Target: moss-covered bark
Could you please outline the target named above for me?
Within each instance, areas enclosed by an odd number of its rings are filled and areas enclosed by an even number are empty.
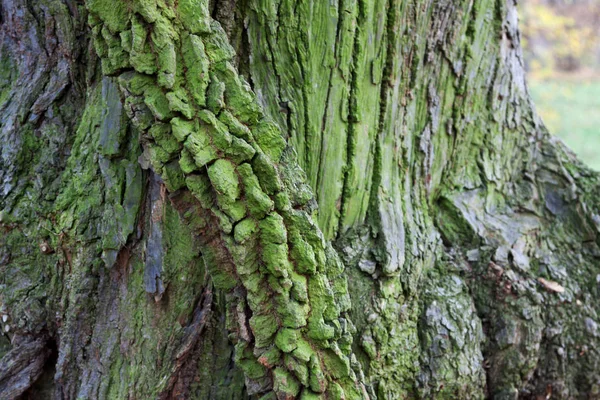
[[[138,0],[36,1],[4,0],[1,6],[0,61],[0,217],[1,325],[0,398],[114,399],[129,398],[382,398],[593,398],[600,395],[598,340],[599,180],[546,132],[527,95],[520,53],[515,3],[491,0],[422,2],[407,0],[272,1]]]

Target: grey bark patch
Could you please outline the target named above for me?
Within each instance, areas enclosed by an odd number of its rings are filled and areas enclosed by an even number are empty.
[[[598,324],[592,319],[588,317],[589,318],[585,318],[585,327],[588,333],[589,333],[593,336],[598,336]]]
[[[403,218],[403,214],[399,202],[393,202],[384,200],[379,210],[382,238],[382,247],[378,253],[383,253],[382,262],[382,270],[385,275],[390,275],[394,273],[403,266],[405,259],[405,232]]]
[[[163,269],[163,257],[164,253],[163,244],[163,228],[162,224],[164,201],[164,189],[158,176],[153,173],[150,183],[150,205],[151,209],[150,216],[150,230],[149,237],[146,249],[146,255],[144,277],[144,283],[146,292],[154,295],[156,300],[160,300],[165,290],[161,276]]]
[[[102,113],[102,120],[100,128],[99,151],[106,156],[113,156],[118,154],[120,150],[120,143],[123,137],[124,129],[122,118],[123,116],[123,107],[120,98],[119,90],[113,78],[104,77],[102,81],[102,98],[105,104]]]
[[[557,215],[562,214],[565,208],[565,203],[561,195],[555,191],[547,191],[545,197],[545,203],[546,207],[552,214]]]
[[[428,280],[424,293],[419,329],[421,337],[421,363],[428,368],[422,368],[417,378],[425,397],[433,395],[444,383],[453,384],[461,388],[460,397],[470,394],[477,398],[484,393],[482,366],[483,362],[482,345],[484,341],[484,335],[481,322],[477,316],[474,305],[465,282],[457,275],[438,276],[434,274]],[[445,264],[439,270],[456,269]]]
[[[368,274],[372,274],[374,273],[376,268],[376,264],[374,261],[368,260],[360,260],[358,264],[359,269],[364,272]]]

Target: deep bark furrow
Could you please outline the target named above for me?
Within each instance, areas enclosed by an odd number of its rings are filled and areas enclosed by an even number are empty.
[[[0,363],[0,398],[5,399],[15,399],[25,393],[38,378],[42,374],[44,366],[50,354],[50,350],[47,347],[47,341],[42,338],[23,338],[20,343],[16,344],[2,359]]]

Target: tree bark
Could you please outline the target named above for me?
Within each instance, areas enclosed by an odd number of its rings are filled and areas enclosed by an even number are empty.
[[[85,0],[3,0],[0,7],[0,320],[0,397],[39,399],[235,399],[596,398],[600,396],[599,314],[600,274],[598,174],[589,170],[543,128],[526,90],[515,5],[512,0],[433,1],[401,0],[342,0],[329,2],[289,0]]]

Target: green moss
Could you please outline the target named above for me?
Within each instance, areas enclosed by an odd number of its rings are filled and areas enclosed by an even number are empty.
[[[166,89],[170,89],[174,86],[177,67],[177,59],[175,45],[175,41],[178,35],[166,18],[162,16],[155,21],[151,35],[151,39],[154,46],[154,52],[157,56],[158,72],[158,82],[160,86]]]
[[[225,98],[229,111],[233,113],[241,122],[254,125],[258,122],[263,115],[261,109],[256,101],[253,93],[250,87],[237,72],[234,66],[229,62],[225,61],[214,64],[219,80],[225,83]]]
[[[188,121],[178,118],[174,118],[171,120],[172,132],[175,138],[180,142],[184,142],[191,133],[196,130],[196,126],[194,122]]]
[[[168,101],[169,107],[172,111],[176,111],[181,113],[188,119],[192,119],[194,114],[194,110],[190,103],[190,102],[184,89],[178,87],[174,92],[170,92],[165,95]]]
[[[465,220],[461,212],[452,201],[451,199],[445,198],[441,198],[438,202],[438,211],[436,215],[436,223],[440,230],[443,237],[450,243],[463,243],[468,244],[473,243],[476,237],[471,225]]]
[[[329,385],[327,392],[327,396],[330,398],[339,399],[345,399],[346,397],[344,391],[338,383],[334,382]]]
[[[225,124],[228,128],[231,133],[237,137],[244,140],[249,143],[253,143],[253,138],[252,134],[250,130],[247,126],[243,124],[234,116],[227,110],[223,110],[219,115],[219,120]]]
[[[311,307],[311,314],[309,319],[308,328],[309,328],[308,335],[311,338],[319,340],[325,340],[333,338],[335,334],[334,328],[328,325],[324,321],[324,315],[328,307],[333,305],[333,298],[330,291],[329,285],[326,279],[323,275],[316,275],[310,277],[308,280],[308,288]]]
[[[107,27],[107,25],[104,25],[100,32],[104,41],[107,57],[102,59],[102,69],[104,75],[111,75],[120,70],[129,66],[129,59],[128,55],[124,50],[121,44],[120,36],[113,35]]]
[[[96,14],[103,23],[106,24],[111,31],[116,33],[125,30],[128,22],[128,12],[125,4],[121,2],[116,2],[108,0],[90,0],[86,2],[86,4],[91,13]]]
[[[279,214],[275,213],[271,213],[259,222],[260,234],[261,239],[263,243],[270,243],[283,244],[287,242],[287,235],[285,226],[283,222],[283,218]]]
[[[271,122],[263,121],[253,128],[252,133],[257,142],[260,146],[263,153],[267,155],[273,162],[277,163],[280,159],[286,144],[278,127]]]
[[[157,0],[135,0],[133,8],[138,13],[148,22],[151,23],[155,22],[161,16],[158,10],[157,5]]]
[[[209,109],[214,113],[218,114],[220,110],[224,107],[225,103],[224,96],[225,91],[225,87],[224,83],[220,82],[214,75],[211,75],[210,83],[208,87],[207,94],[207,100],[206,102]]]
[[[300,400],[321,400],[325,398],[322,396],[324,395],[315,393],[307,389],[303,391],[301,395]]]
[[[316,273],[317,263],[314,252],[310,244],[300,235],[298,231],[293,231],[289,233],[291,246],[291,254],[299,273],[308,274],[312,275]]]
[[[171,127],[169,124],[155,123],[148,132],[158,145],[169,154],[178,154],[181,148],[181,146],[172,134]]]
[[[322,369],[318,358],[316,354],[313,354],[310,359],[308,364],[309,370],[309,386],[312,391],[318,393],[324,393],[327,389],[328,383]]]
[[[199,170],[199,168],[196,164],[195,161],[188,150],[184,148],[181,152],[180,155],[179,164],[181,169],[185,174],[189,174],[195,171]]]
[[[249,379],[257,379],[262,384],[273,378],[277,396],[299,396],[302,386],[311,385],[313,393],[325,391],[327,379],[319,352],[323,346],[349,351],[350,340],[345,336],[339,347],[331,338],[341,337],[348,324],[338,321],[340,307],[335,304],[328,278],[323,275],[313,289],[303,273],[329,272],[332,276],[339,273],[340,265],[332,262],[327,266],[322,236],[308,214],[292,207],[304,206],[297,199],[311,199],[298,171],[285,175],[285,187],[276,164],[286,155],[286,143],[277,125],[266,120],[250,87],[232,65],[235,53],[220,25],[210,19],[207,1],[179,0],[175,12],[168,2],[140,0],[131,4],[131,12],[142,16],[131,16],[131,28],[114,35],[106,29],[99,31],[101,37],[97,40],[113,70],[122,66],[121,53],[126,53],[136,70],[156,76],[145,77],[141,74],[122,74],[122,87],[128,114],[141,132],[147,152],[144,159],[149,161],[171,191],[187,187],[203,208],[196,222],[192,209],[185,212],[194,228],[203,229],[209,223],[219,223],[221,246],[202,246],[202,253],[216,287],[226,291],[228,311],[227,326],[235,333],[239,323],[234,315],[249,308],[253,313],[249,323],[255,340],[250,343],[232,333],[231,338],[236,342],[236,361]],[[246,290],[244,300],[234,296],[232,289],[242,284]],[[336,295],[343,297],[345,285],[334,285]],[[311,332],[317,340],[310,342],[301,335]],[[283,215],[273,212],[275,199]],[[338,369],[339,361],[332,356],[331,365]],[[186,196],[187,191],[180,191],[176,196]],[[286,170],[287,157],[280,167]],[[290,260],[290,254],[299,267],[294,266]],[[306,327],[309,316],[312,322]]]
[[[105,40],[101,36],[102,25],[97,25],[92,28],[92,32],[95,38],[94,41],[94,49],[97,55],[103,59],[107,57],[108,51],[108,47]],[[104,63],[104,61],[101,62]]]
[[[142,98],[138,97],[129,97],[125,99],[125,109],[129,117],[138,129],[144,130],[149,128],[154,121],[154,117],[152,113],[148,107],[144,103]]]
[[[222,151],[226,151],[232,143],[232,138],[225,125],[219,121],[213,113],[207,110],[203,110],[198,113],[200,119],[205,123],[201,125],[201,129],[206,129],[210,136],[212,140],[213,145]]]
[[[242,278],[243,283],[247,290],[255,293],[260,290],[260,286],[262,283],[262,277],[260,273],[256,273],[259,267],[259,258],[256,250],[250,248],[250,250],[247,245],[237,244],[231,237],[227,237],[225,240],[230,253],[236,267],[237,274],[243,277]]]
[[[158,171],[162,170],[162,165],[170,161],[172,157],[170,153],[166,151],[160,146],[154,143],[148,143],[146,147],[149,153],[150,157],[150,161],[153,167],[155,167]]]
[[[119,34],[121,41],[121,47],[127,52],[131,53],[132,47],[132,40],[133,36],[132,35],[132,31],[124,31],[119,33]]]
[[[298,330],[286,328],[281,328],[278,332],[275,338],[275,343],[277,347],[285,353],[289,353],[296,349],[298,339],[301,335]]]
[[[286,244],[266,243],[262,243],[262,252],[261,256],[268,271],[276,277],[288,277],[292,267],[287,257],[288,249]]]
[[[247,343],[241,342],[236,345],[236,363],[244,372],[247,377],[251,379],[257,379],[265,376],[267,371],[265,367],[258,362],[253,356],[251,351],[247,347]]]
[[[235,271],[234,267],[230,262],[224,263],[218,261],[220,258],[219,249],[215,249],[207,247],[204,250],[202,255],[206,265],[211,275],[212,280],[216,288],[226,291],[230,290],[239,285],[239,281]]]
[[[163,170],[163,179],[165,184],[170,192],[172,192],[182,188],[186,185],[185,181],[185,177],[177,161],[173,161],[164,165]]]
[[[270,368],[272,368],[281,362],[281,352],[276,346],[272,346],[261,354],[258,359],[258,362]]]
[[[174,85],[175,81],[176,67],[176,55],[175,51],[174,44],[170,44],[159,51],[157,59],[159,68],[158,79],[159,85],[166,89],[171,89]]]
[[[145,25],[134,15],[131,19],[131,31],[121,32],[121,36],[122,42],[128,42],[130,55],[130,62],[136,71],[145,74],[153,74],[157,72],[156,59],[155,55],[153,54],[147,39],[147,33]]]
[[[331,350],[324,350],[321,354],[323,362],[325,366],[327,371],[334,377],[338,379],[346,377],[350,374],[350,362],[348,358],[338,352],[335,352]]]
[[[255,219],[250,218],[246,218],[238,223],[235,227],[234,232],[234,236],[235,240],[239,243],[243,243],[251,237],[258,231],[258,225]]]
[[[240,195],[240,188],[239,179],[234,164],[227,160],[223,159],[218,159],[213,164],[208,167],[208,175],[213,186],[218,193],[232,200],[238,199]]]
[[[297,161],[293,150],[289,147],[285,149],[282,156],[284,160],[280,161],[287,166],[282,171],[282,179],[287,189],[290,200],[294,207],[305,207],[314,197],[311,188],[306,182],[306,178],[305,174],[297,165]],[[333,181],[328,183],[331,185],[337,184]],[[332,190],[335,188],[329,188]]]
[[[275,208],[280,211],[289,211],[291,208],[291,204],[289,196],[286,192],[279,192],[274,196]]]
[[[212,213],[217,217],[219,224],[220,229],[226,234],[230,234],[233,230],[233,225],[231,221],[228,216],[219,209],[215,207],[214,206],[211,210]]]
[[[147,143],[146,148],[150,158],[150,162],[154,170],[161,174],[163,165],[171,160],[172,155],[166,151],[161,147],[157,145],[152,143]]]
[[[204,38],[205,49],[210,61],[210,65],[216,66],[216,64],[226,60],[231,60],[237,55],[227,39],[227,36],[220,24],[216,21],[211,21],[211,28],[215,33]]]
[[[189,35],[183,38],[182,48],[183,58],[186,68],[186,78],[187,84],[197,106],[202,107],[206,106],[206,92],[209,82],[209,65],[202,40],[197,35]]]
[[[336,301],[336,304],[340,311],[343,312],[349,311],[351,307],[351,301],[349,293],[348,283],[347,279],[340,278],[334,280],[332,287]]]
[[[249,212],[257,219],[261,219],[274,208],[274,202],[262,191],[257,177],[253,173],[252,168],[249,164],[245,163],[237,167],[237,170],[244,186],[244,190]]]
[[[213,204],[213,199],[210,193],[211,185],[209,180],[207,176],[203,174],[204,175],[190,175],[185,178],[186,185],[192,193],[200,202],[203,208],[207,209],[211,209]]]
[[[201,168],[217,158],[218,156],[216,149],[212,146],[210,138],[205,130],[202,129],[195,131],[190,133],[185,141],[184,146],[189,152],[197,166]]]
[[[247,298],[248,303],[253,312],[267,313],[272,311],[272,307],[270,301],[270,297],[271,293],[265,280],[262,279],[262,275],[260,274],[253,274],[249,277],[245,277],[244,282],[251,289],[259,288],[258,291],[249,292]]]
[[[279,393],[281,393],[288,398],[295,398],[298,394],[300,390],[300,384],[296,378],[292,376],[289,372],[282,368],[277,367],[273,372],[274,386],[274,390]]]
[[[258,272],[258,263],[255,257],[252,257],[251,262],[246,262],[241,264],[241,267],[238,267],[238,272],[240,275],[244,275],[244,287],[252,294],[248,296],[252,296],[253,300],[257,300],[261,302],[267,300],[262,298],[262,296],[254,296],[254,294],[259,294],[264,288],[264,281],[263,276]],[[250,304],[250,308],[255,310],[257,309],[254,304],[250,301],[247,302]]]
[[[128,91],[137,96],[141,95],[145,92],[146,88],[153,84],[153,79],[149,76],[134,72],[128,71],[120,75],[118,80],[121,87]]]
[[[238,200],[233,200],[225,195],[217,194],[217,203],[219,207],[223,212],[229,216],[232,222],[236,222],[240,220],[245,217],[247,212],[245,202]]]
[[[159,120],[164,121],[172,118],[173,114],[169,106],[169,102],[163,91],[158,87],[154,85],[149,85],[145,88],[144,95],[144,102],[152,112],[155,118]]]
[[[309,306],[286,298],[286,299],[278,302],[277,311],[280,316],[282,326],[295,329],[304,327],[307,323],[307,319],[310,310]],[[283,295],[280,295],[280,300]]]
[[[274,275],[267,273],[267,281],[268,285],[272,292],[279,296],[278,300],[279,304],[285,305],[289,297],[289,291],[292,285],[288,277],[278,277]],[[263,267],[263,272],[269,272],[264,269]]]
[[[308,362],[315,353],[315,352],[311,346],[305,339],[299,338],[296,343],[296,347],[292,353],[294,357],[304,362]]]
[[[256,347],[266,347],[273,342],[272,341],[273,336],[277,331],[279,326],[274,316],[270,314],[265,314],[263,315],[254,315],[250,318],[249,323],[255,338]]]
[[[322,270],[327,263],[327,260],[325,252],[325,245],[322,234],[317,230],[315,230],[315,223],[308,214],[294,210],[284,214],[286,225],[290,227],[288,234],[290,238],[294,235],[301,234],[303,239],[311,246],[316,261],[317,271]]]
[[[307,278],[304,276],[292,271],[290,275],[291,280],[293,285],[292,287],[291,294],[292,298],[298,301],[303,303],[308,301]]]
[[[211,32],[209,7],[208,0],[179,0],[177,3],[177,14],[179,19],[187,31],[188,30],[192,34],[207,33]]]
[[[226,149],[225,154],[230,160],[237,164],[244,163],[242,162],[249,161],[254,156],[255,152],[254,148],[248,144],[243,140],[236,137],[232,137],[231,146]]]
[[[267,194],[272,195],[283,189],[283,185],[275,167],[270,161],[266,155],[262,153],[258,153],[252,161],[252,168],[258,179],[262,188]]]
[[[291,371],[300,382],[303,386],[307,387],[308,385],[309,374],[307,365],[289,354],[285,354],[284,359],[284,364],[289,371]]]

